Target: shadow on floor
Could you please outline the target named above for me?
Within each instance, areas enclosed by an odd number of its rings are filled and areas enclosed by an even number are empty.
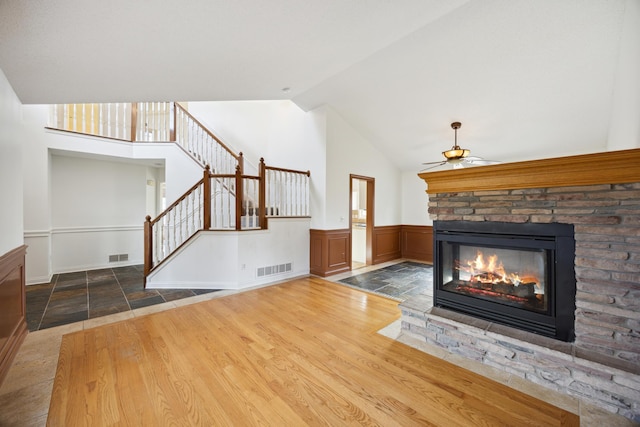
[[[27,322],[29,331],[34,331],[108,315],[212,292],[216,290],[196,289],[164,289],[158,290],[144,289],[143,265],[58,274],[54,275],[50,283],[27,286],[26,295]]]

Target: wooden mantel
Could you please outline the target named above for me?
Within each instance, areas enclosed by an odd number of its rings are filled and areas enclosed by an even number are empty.
[[[640,182],[640,148],[617,151],[510,163],[433,172],[424,172],[417,175],[428,184],[427,193],[431,194],[456,192],[555,187]]]

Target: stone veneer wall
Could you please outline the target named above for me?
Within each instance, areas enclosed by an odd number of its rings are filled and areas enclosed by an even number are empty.
[[[586,186],[456,193],[443,193],[429,196],[429,212],[432,218],[442,221],[454,220],[547,223],[566,223],[574,225],[576,248],[575,270],[577,279],[576,312],[576,350],[603,356],[602,360],[640,373],[640,183]]]
[[[410,308],[411,302],[403,307],[403,329],[416,335],[416,328],[424,330],[417,334],[426,338],[428,342],[460,353],[463,348],[472,348],[470,357],[485,362],[493,357],[502,361],[494,363],[535,382],[585,398],[614,412],[640,420],[640,319],[640,183],[625,184],[466,192],[429,194],[429,212],[432,219],[442,221],[482,221],[548,223],[566,223],[574,225],[576,245],[575,269],[577,282],[576,309],[576,339],[570,349],[549,355],[539,346],[520,346],[512,341],[504,348],[495,343],[501,339],[493,335],[485,342],[474,328],[467,327],[463,338],[446,343],[461,328],[437,317],[434,325],[428,309],[421,314]],[[525,352],[517,358],[529,366],[523,370],[516,369],[503,361],[513,361],[512,365],[522,366],[516,359],[518,347]],[[538,375],[531,372],[539,364],[548,364],[548,370]],[[585,364],[576,361],[598,362],[585,368]],[[424,318],[412,324],[418,314]],[[429,334],[439,330],[439,336]],[[570,369],[579,365],[583,368]]]

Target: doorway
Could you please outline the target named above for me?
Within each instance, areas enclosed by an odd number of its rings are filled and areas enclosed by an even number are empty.
[[[351,213],[350,218],[351,270],[353,270],[367,266],[372,265],[373,253],[372,247],[374,216],[374,188],[375,182],[374,178],[350,174],[350,197],[349,204]]]

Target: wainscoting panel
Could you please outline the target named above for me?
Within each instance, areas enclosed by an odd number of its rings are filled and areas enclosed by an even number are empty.
[[[387,226],[374,227],[372,247],[373,252],[372,263],[377,264],[402,258],[433,263],[433,239],[432,226],[391,225]],[[323,230],[311,229],[310,234],[310,273],[316,275],[324,277],[351,270],[351,253],[349,244],[350,234],[349,230],[344,229],[330,230]]]
[[[432,226],[422,226],[402,225],[401,235],[402,253],[402,257],[404,258],[433,263],[433,230]]]
[[[401,258],[401,247],[400,243],[401,239],[401,225],[395,226],[388,226],[374,227],[373,236],[373,264],[377,264],[396,259]]]
[[[26,246],[24,245],[0,256],[0,372],[0,385],[4,379],[19,348],[27,333],[26,312],[25,267]]]
[[[312,229],[310,232],[310,273],[316,275],[324,277],[346,271],[350,270],[351,266],[351,256],[349,248],[350,233],[348,229],[328,230],[318,230]]]

